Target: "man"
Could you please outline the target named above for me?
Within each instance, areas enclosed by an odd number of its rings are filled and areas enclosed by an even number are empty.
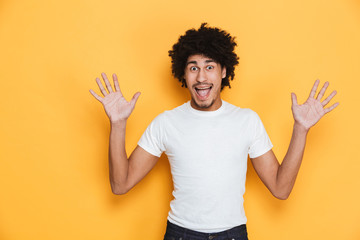
[[[306,102],[302,105],[298,105],[296,95],[292,92],[292,110],[294,118],[293,133],[287,154],[280,165],[272,150],[271,142],[258,115],[250,109],[243,109],[221,100],[220,92],[226,86],[230,86],[230,82],[234,77],[234,70],[239,60],[234,51],[236,44],[233,38],[225,31],[202,24],[200,28],[187,31],[173,47],[169,54],[172,59],[172,73],[190,92],[191,100],[172,110],[166,111],[155,118],[140,139],[136,148],[128,158],[125,149],[125,129],[127,120],[133,110],[140,93],[136,93],[129,102],[122,96],[116,74],[113,75],[114,91],[104,72],[102,76],[106,86],[106,90],[98,78],[96,80],[104,98],[90,90],[93,96],[102,103],[111,123],[109,154],[110,181],[112,190],[115,194],[124,194],[137,184],[154,167],[162,152],[166,152],[169,159],[174,183],[173,199],[170,204],[171,209],[168,216],[167,227],[164,239],[247,239],[246,220],[243,205],[243,198],[247,166],[247,156],[249,155],[255,170],[263,182],[273,195],[280,199],[287,199],[292,189],[302,160],[307,133],[312,126],[319,121],[322,116],[335,108],[338,104],[325,108],[337,91],[333,91],[325,100],[321,101],[328,85],[327,81],[315,98],[319,82],[316,81]]]

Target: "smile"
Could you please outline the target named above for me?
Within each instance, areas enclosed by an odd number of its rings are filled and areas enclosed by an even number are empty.
[[[213,86],[197,86],[199,87],[195,87],[195,90],[199,99],[201,100],[205,100],[210,94],[212,87]]]

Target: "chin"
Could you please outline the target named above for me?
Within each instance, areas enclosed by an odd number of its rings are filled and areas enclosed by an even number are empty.
[[[200,102],[200,103],[195,100],[193,101],[197,108],[204,110],[208,109],[208,108],[212,107],[215,101],[213,100],[210,102],[202,102],[204,103]]]

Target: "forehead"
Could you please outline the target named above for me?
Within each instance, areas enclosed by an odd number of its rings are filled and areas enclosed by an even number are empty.
[[[216,63],[218,63],[215,60],[204,55],[200,54],[194,54],[196,55],[192,55],[188,57],[187,61],[187,65],[192,63],[197,64],[201,64],[201,63],[203,64],[211,62]]]

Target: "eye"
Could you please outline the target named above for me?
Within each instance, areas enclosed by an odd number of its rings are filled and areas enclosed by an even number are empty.
[[[207,70],[211,70],[214,69],[214,66],[210,65],[206,67]]]
[[[190,69],[190,71],[196,71],[198,68],[195,66],[191,66]]]

